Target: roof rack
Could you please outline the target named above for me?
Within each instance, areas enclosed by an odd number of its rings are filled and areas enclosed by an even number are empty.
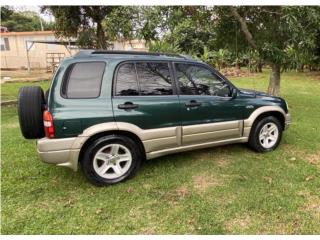
[[[90,55],[95,54],[111,54],[122,55],[120,54],[127,55],[140,55],[157,56],[161,56],[176,57],[180,58],[187,59],[187,57],[183,55],[170,53],[155,52],[137,51],[130,51],[112,50],[80,50],[76,55],[75,53],[75,57],[81,57]]]

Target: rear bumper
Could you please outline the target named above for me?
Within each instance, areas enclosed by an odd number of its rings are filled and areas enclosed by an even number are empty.
[[[288,129],[291,124],[291,116],[288,112],[285,116],[285,130]]]
[[[37,141],[37,148],[38,154],[40,158],[43,162],[51,164],[55,164],[59,166],[63,166],[68,167],[75,171],[77,171],[78,160],[80,151],[80,148],[75,148],[74,146],[77,138],[70,138],[54,139],[42,138]]]

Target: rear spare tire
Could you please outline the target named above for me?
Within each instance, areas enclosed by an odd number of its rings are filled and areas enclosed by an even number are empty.
[[[43,123],[43,112],[45,108],[45,102],[43,90],[38,86],[29,86],[20,88],[18,96],[18,111],[20,128],[23,136],[27,139],[35,139],[44,137],[45,135]]]

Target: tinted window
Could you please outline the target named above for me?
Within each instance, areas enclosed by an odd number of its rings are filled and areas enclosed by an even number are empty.
[[[85,63],[77,63],[72,66],[68,75],[68,79],[65,79],[66,83],[66,86],[63,92],[67,98],[95,98],[100,95],[100,91],[102,79],[105,67],[105,62],[87,62]]]
[[[138,86],[136,75],[136,71],[135,68],[134,63],[127,63],[122,65],[121,65],[118,70],[116,82],[116,95],[119,96],[132,96],[139,95]]]
[[[0,44],[1,48],[1,51],[6,51],[10,50],[10,47],[8,38],[1,38],[3,37],[0,38],[1,42],[1,46]]]
[[[181,94],[186,95],[211,95],[215,96],[228,97],[230,94],[230,89],[229,85],[218,76],[208,69],[204,67],[198,65],[186,64],[179,63],[175,64],[177,76],[180,88]]]
[[[140,95],[172,95],[172,83],[168,63],[159,63],[153,62],[145,63],[137,62],[136,65],[138,77],[140,88]]]

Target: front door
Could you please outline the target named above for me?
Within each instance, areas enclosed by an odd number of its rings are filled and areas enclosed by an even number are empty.
[[[166,148],[178,146],[180,142],[176,135],[177,130],[180,126],[179,117],[177,113],[179,109],[179,100],[173,82],[173,76],[169,62],[160,62],[156,61],[152,62],[136,61],[122,63],[119,65],[116,72],[114,81],[113,104],[114,117],[117,123],[128,123],[140,128],[145,137],[145,146],[149,146],[147,152],[154,151]]]
[[[175,75],[178,82],[178,89],[179,93],[182,130],[182,145],[195,144],[205,142],[215,141],[238,138],[242,135],[242,117],[241,112],[243,108],[242,104],[238,103],[237,99],[231,97],[232,86],[212,70],[204,64],[184,63],[174,63]]]

